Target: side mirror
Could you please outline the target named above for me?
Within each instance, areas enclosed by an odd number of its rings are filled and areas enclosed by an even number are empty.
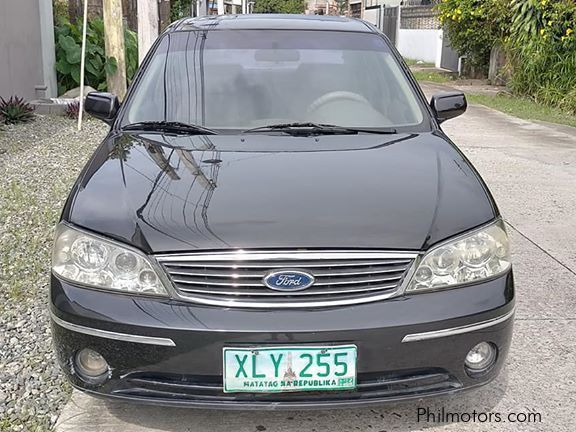
[[[446,92],[433,95],[430,104],[434,113],[436,118],[440,123],[458,116],[464,113],[467,108],[467,102],[464,93],[456,91],[452,92]]]
[[[114,120],[120,105],[117,97],[113,94],[102,92],[91,92],[86,96],[85,103],[85,111],[94,117],[100,119],[109,124],[111,124]]]

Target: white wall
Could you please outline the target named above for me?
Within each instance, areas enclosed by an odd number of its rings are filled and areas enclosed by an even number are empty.
[[[30,100],[47,97],[57,96],[56,77],[54,65],[55,61],[52,9],[52,2],[47,0],[0,0],[0,96],[7,98],[14,95]]]
[[[442,47],[442,30],[424,29],[399,29],[397,37],[396,47],[403,57],[410,59],[419,60],[430,63],[434,63],[438,68],[440,62]]]
[[[379,25],[380,9],[375,8],[377,9],[364,9],[362,19],[376,26],[377,27],[379,27]]]

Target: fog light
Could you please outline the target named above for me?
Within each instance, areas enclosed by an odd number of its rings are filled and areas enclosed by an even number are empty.
[[[79,376],[85,380],[91,382],[103,382],[106,378],[107,373],[109,369],[109,365],[101,354],[93,350],[85,348],[79,351],[76,355],[75,362],[76,370]]]
[[[491,366],[495,363],[497,351],[495,346],[487,342],[480,342],[471,349],[466,356],[465,363],[466,367],[470,369],[471,372],[479,372],[485,370]]]

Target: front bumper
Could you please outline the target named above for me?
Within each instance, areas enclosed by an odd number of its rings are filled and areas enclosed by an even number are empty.
[[[51,303],[55,349],[62,369],[74,386],[95,395],[145,403],[214,408],[304,409],[362,405],[449,393],[485,384],[497,376],[505,361],[512,333],[514,304],[514,287],[512,271],[500,278],[463,288],[396,298],[384,301],[344,307],[301,310],[261,310],[225,309],[166,299],[140,298],[77,287],[53,277],[51,283]],[[287,345],[355,344],[358,348],[358,388],[353,391],[337,391],[261,394],[229,394],[222,391],[222,347]],[[111,366],[108,380],[101,385],[87,384],[74,372],[73,357],[81,348],[90,348],[101,353]],[[498,347],[498,358],[493,368],[478,376],[470,376],[463,365],[468,350],[481,341],[491,342]]]

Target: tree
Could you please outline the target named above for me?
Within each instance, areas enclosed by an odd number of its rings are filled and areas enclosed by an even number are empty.
[[[305,2],[302,0],[256,0],[254,5],[253,12],[256,13],[276,13],[299,14],[304,13],[305,9]]]
[[[336,0],[337,10],[339,15],[343,15],[347,12],[348,8],[348,0]]]
[[[479,71],[487,69],[491,50],[495,43],[504,39],[510,27],[510,0],[442,0],[437,6],[440,21],[449,38],[451,46],[461,55],[467,55],[467,64]]]

